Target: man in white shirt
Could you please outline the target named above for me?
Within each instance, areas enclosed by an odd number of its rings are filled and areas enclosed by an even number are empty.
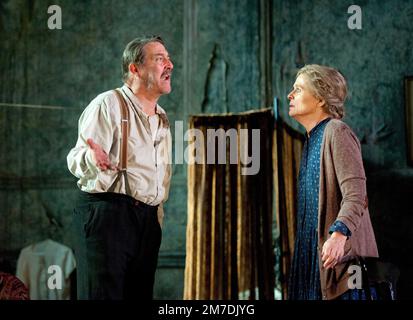
[[[67,156],[68,167],[71,173],[78,178],[79,196],[74,212],[77,242],[75,254],[78,263],[77,276],[78,299],[152,299],[154,278],[161,239],[161,227],[163,216],[163,204],[168,198],[171,173],[171,136],[168,119],[165,112],[157,103],[161,95],[171,93],[171,77],[173,65],[161,37],[135,38],[127,45],[123,54],[122,65],[124,85],[116,90],[121,94],[118,98],[114,90],[101,93],[89,104],[80,117],[77,143]],[[129,113],[128,130],[121,125],[125,118],[121,115],[121,99],[125,102]],[[122,130],[128,132],[127,149],[122,148]],[[126,168],[121,166],[122,157],[126,157]],[[127,156],[121,156],[123,150],[127,150]]]

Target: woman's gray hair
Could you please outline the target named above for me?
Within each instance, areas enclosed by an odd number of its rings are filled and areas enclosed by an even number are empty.
[[[313,64],[305,66],[298,71],[297,76],[304,75],[308,81],[309,89],[317,98],[325,99],[324,111],[333,117],[333,118],[340,119],[344,117],[344,103],[347,97],[347,85],[344,76],[337,70],[333,68],[320,65]]]
[[[145,55],[144,48],[146,44],[153,42],[158,42],[164,45],[162,38],[158,36],[152,36],[148,37],[137,38],[128,43],[123,53],[122,60],[122,72],[123,76],[122,77],[124,81],[128,80],[129,76],[129,66],[132,62],[138,65],[143,64],[145,59]]]

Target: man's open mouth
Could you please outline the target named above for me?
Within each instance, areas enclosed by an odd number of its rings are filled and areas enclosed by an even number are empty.
[[[171,72],[166,72],[162,74],[161,77],[162,80],[170,80],[171,76]]]

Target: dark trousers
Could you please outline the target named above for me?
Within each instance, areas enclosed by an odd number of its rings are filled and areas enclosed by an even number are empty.
[[[130,299],[152,299],[154,280],[162,234],[157,217],[157,206],[149,206],[128,196],[112,193],[104,193],[92,194],[79,191],[78,202],[74,210],[74,224],[76,237],[75,252],[77,263],[77,283],[78,299],[100,300],[105,299],[117,300]]]

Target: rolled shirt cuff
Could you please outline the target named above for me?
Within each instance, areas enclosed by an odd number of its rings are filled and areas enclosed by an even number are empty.
[[[335,221],[331,226],[329,229],[329,233],[331,234],[334,232],[339,232],[348,237],[352,236],[351,235],[351,231],[349,229],[343,222],[339,221]]]

